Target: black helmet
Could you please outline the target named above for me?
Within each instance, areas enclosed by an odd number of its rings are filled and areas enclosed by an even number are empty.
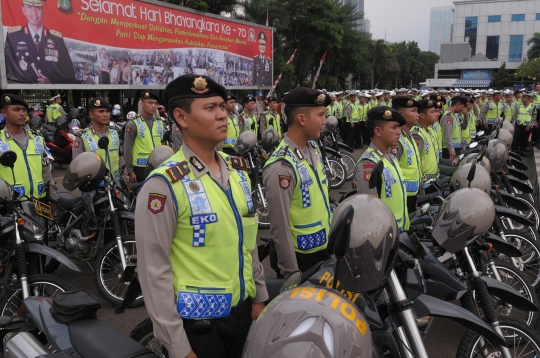
[[[56,121],[56,124],[60,127],[65,126],[68,122],[68,120],[66,116],[59,116]]]
[[[80,112],[78,108],[71,108],[69,114],[69,118],[72,119],[78,119],[80,114]]]
[[[250,131],[243,131],[238,138],[234,147],[235,152],[240,155],[244,155],[246,153],[253,147],[257,144],[257,137],[255,133]]]
[[[164,145],[160,145],[152,150],[147,161],[147,165],[145,169],[144,176],[147,177],[151,172],[162,164],[174,154],[174,151],[168,146]]]
[[[103,180],[106,174],[106,167],[104,162],[100,156],[92,152],[85,152],[78,155],[70,164],[63,178],[63,187],[67,190],[72,191],[79,188],[81,192],[87,192],[96,188]]]
[[[337,276],[340,283],[340,289],[356,292],[365,292],[380,288],[393,266],[398,250],[399,238],[396,220],[394,215],[387,205],[379,199],[371,195],[363,194],[357,194],[343,201],[337,208],[333,215],[331,230],[335,230],[335,225],[340,219],[341,214],[346,212],[346,208],[350,206],[355,210],[351,226],[350,239],[348,248],[341,264]]]
[[[464,188],[457,191],[448,196],[441,206],[432,231],[432,236],[440,246],[451,253],[455,253],[463,249],[466,245],[467,241],[473,238],[474,236],[488,231],[493,224],[495,216],[495,207],[493,201],[489,195],[479,189],[473,188]]]
[[[41,117],[37,116],[33,116],[30,121],[29,123],[31,128],[36,129],[40,127],[42,123],[42,121]]]
[[[318,287],[297,287],[292,290],[282,293],[269,304],[253,324],[244,348],[243,357],[278,358],[292,357],[297,358],[352,357],[359,358],[372,357],[373,347],[371,331],[364,317],[354,304],[348,301],[338,292]]]

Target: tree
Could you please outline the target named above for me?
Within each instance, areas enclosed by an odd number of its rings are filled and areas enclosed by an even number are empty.
[[[498,88],[503,88],[512,84],[512,78],[506,68],[506,64],[504,61],[503,63],[499,69],[495,74],[493,78],[493,87]]]
[[[535,81],[539,78],[540,78],[540,58],[537,58],[525,63],[522,63],[514,75],[517,78],[526,78]]]
[[[529,61],[536,59],[540,57],[540,32],[536,32],[527,42],[527,45],[532,45],[527,52],[527,54]]]
[[[387,56],[387,46],[385,41],[381,39],[373,41],[370,46],[369,53],[370,51],[371,71],[371,88],[375,88],[375,77],[376,73],[379,73],[383,71],[383,67]]]

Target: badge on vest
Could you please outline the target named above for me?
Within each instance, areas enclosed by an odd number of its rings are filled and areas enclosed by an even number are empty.
[[[200,289],[195,292],[179,291],[177,298],[177,311],[182,318],[195,319],[204,319],[225,317],[229,316],[232,304],[232,293],[203,293]],[[211,291],[209,288],[207,291]]]
[[[149,195],[148,204],[148,209],[154,214],[160,213],[164,210],[164,206],[166,201],[166,196],[161,194],[154,193],[150,193]]]
[[[184,162],[179,163],[172,167],[166,170],[166,172],[170,178],[172,183],[176,183],[189,173],[190,171],[189,167],[186,161],[182,161]]]
[[[304,160],[305,158],[299,148],[295,148],[294,151],[295,155],[297,156],[300,161]]]
[[[243,170],[247,170],[249,169],[249,165],[248,161],[244,158],[238,157],[231,157],[232,163],[233,168]]]
[[[283,189],[287,189],[290,185],[292,179],[291,176],[289,176],[279,175],[279,186]]]
[[[199,161],[197,157],[190,157],[189,161],[199,172],[204,170],[205,168],[205,166]]]

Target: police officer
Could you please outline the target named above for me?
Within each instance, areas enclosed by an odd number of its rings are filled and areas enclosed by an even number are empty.
[[[534,106],[530,103],[531,101],[530,94],[524,93],[522,97],[522,103],[516,105],[515,111],[513,117],[514,122],[515,120],[515,139],[513,143],[514,147],[521,156],[527,156],[524,152],[526,149],[531,127],[536,120],[537,116],[537,111],[534,110]]]
[[[252,76],[253,86],[270,86],[272,79],[271,80],[272,64],[270,58],[266,57],[267,42],[267,38],[266,34],[261,30],[258,35],[259,50],[260,54],[254,57],[253,61]]]
[[[504,110],[504,117],[506,121],[511,122],[512,122],[514,113],[515,111],[515,107],[518,102],[514,100],[514,99],[513,95],[511,91],[505,93],[505,102],[503,106]]]
[[[262,113],[259,120],[261,133],[263,133],[268,129],[274,129],[278,134],[280,138],[282,134],[280,123],[280,115],[278,111],[279,104],[278,97],[272,96],[268,98],[268,111]]]
[[[46,112],[46,118],[48,123],[55,123],[58,117],[64,115],[62,116],[66,116],[67,114],[61,105],[62,101],[60,94],[55,95],[57,96],[52,97],[51,102],[52,100],[52,104],[47,107]]]
[[[451,100],[449,107],[449,110],[444,113],[440,121],[442,132],[442,157],[446,159],[453,159],[460,153],[462,145],[462,137],[461,130],[469,124],[465,121],[461,121],[459,116],[466,104],[466,99],[459,96],[454,96]]]
[[[172,148],[175,153],[179,150],[183,143],[183,137],[181,129],[176,123],[172,123],[171,126],[171,132]]]
[[[239,122],[242,124],[240,128],[240,132],[246,131],[250,131],[255,133],[257,136],[259,132],[259,125],[257,121],[257,116],[255,112],[256,101],[253,95],[249,94],[243,98],[243,102],[244,106],[243,112],[239,115],[240,119]]]
[[[165,130],[163,123],[155,114],[157,109],[159,97],[154,93],[150,91],[142,91],[140,99],[140,113],[132,120],[127,122],[124,137],[124,156],[126,167],[130,182],[140,182],[144,180],[144,170],[146,166],[148,157],[154,148],[161,144]]]
[[[462,111],[463,116],[467,121],[467,127],[462,130],[462,137],[464,144],[468,145],[476,136],[476,121],[477,123],[476,115],[474,112],[474,100],[475,102],[474,96],[470,95],[472,96],[466,98],[466,105]]]
[[[409,212],[416,210],[416,196],[420,188],[422,177],[422,173],[420,167],[420,158],[419,151],[413,138],[410,132],[413,126],[418,126],[419,116],[420,104],[408,96],[400,96],[393,99],[392,107],[402,115],[406,119],[406,124],[402,126],[402,130],[399,142],[397,146],[392,148],[392,152],[398,160],[403,176],[403,181],[405,185],[407,196],[407,201]]]
[[[420,106],[419,115],[419,124],[411,129],[411,134],[417,146],[420,159],[420,170],[422,174],[422,180],[426,181],[430,179],[437,179],[439,176],[439,143],[438,136],[432,126],[438,119],[438,115],[437,102],[430,100],[423,100],[419,102]]]
[[[331,94],[333,93],[329,94],[331,99],[331,103],[326,107],[326,111],[325,116],[327,117],[331,116],[335,116],[336,112],[335,101],[336,103],[336,98],[335,94]]]
[[[84,152],[93,152],[98,154],[103,160],[112,177],[117,179],[120,175],[119,167],[123,166],[123,158],[120,157],[120,141],[119,136],[116,130],[109,127],[111,110],[112,106],[103,98],[94,98],[89,101],[88,110],[88,114],[91,119],[91,125],[77,135],[73,145],[73,158]],[[98,148],[98,140],[103,137],[108,137],[109,140],[108,151]]]
[[[306,271],[318,262],[327,259],[326,247],[328,242],[331,213],[329,203],[328,183],[321,155],[316,144],[311,139],[318,139],[322,128],[326,123],[325,108],[330,102],[330,97],[317,90],[299,87],[290,91],[284,98],[285,108],[289,122],[289,130],[265,165],[263,173],[263,181],[267,195],[271,236],[276,250],[271,252],[271,265],[279,276],[286,277],[296,271]]]
[[[28,104],[19,96],[12,94],[4,94],[1,98],[1,102],[2,108],[0,112],[6,121],[5,128],[0,131],[0,154],[10,150],[17,154],[17,160],[14,165],[15,183],[11,170],[7,168],[0,169],[0,177],[13,186],[14,191],[21,196],[25,196],[43,201],[47,200],[47,194],[45,188],[45,184],[49,183],[49,199],[53,200],[58,200],[57,188],[50,171],[44,139],[40,136],[24,129],[28,110]],[[56,207],[54,203],[50,203],[51,207],[54,213]]]
[[[261,312],[268,297],[264,281],[264,273],[256,251],[257,219],[249,188],[246,160],[217,152],[215,147],[226,139],[227,114],[224,109],[227,94],[225,89],[209,77],[189,74],[179,77],[167,85],[164,96],[169,108],[169,114],[180,126],[184,135],[184,146],[162,166],[152,172],[141,189],[135,212],[135,226],[139,268],[139,277],[148,312],[152,320],[155,336],[167,349],[171,358],[197,357],[240,357],[251,323]]]
[[[227,100],[225,104],[225,110],[227,114],[228,118],[227,127],[227,137],[222,145],[224,152],[230,155],[235,155],[234,147],[236,143],[237,139],[240,134],[240,128],[239,124],[238,117],[234,111],[236,106],[236,96],[232,94],[227,94]]]
[[[504,104],[501,100],[501,92],[497,90],[492,93],[492,99],[487,101],[482,107],[479,119],[482,121],[484,127],[489,134],[492,130],[493,126],[497,120],[501,118],[504,112]]]
[[[76,83],[73,64],[60,32],[44,27],[43,22],[45,0],[22,0],[22,11],[28,22],[25,26],[8,27],[5,47],[6,65],[6,74],[9,83],[68,84]]]
[[[366,96],[363,92],[359,92],[358,96],[359,100],[357,105],[358,111],[358,124],[355,133],[355,140],[357,144],[357,148],[363,149],[363,144],[368,145],[370,141],[368,132],[366,126],[366,122],[367,114],[369,110],[369,106],[366,102]]]
[[[352,147],[354,146],[355,132],[355,128],[358,124],[358,108],[356,102],[356,94],[353,90],[352,92],[350,92],[345,105],[344,106],[344,116],[345,120],[344,127],[344,132],[341,136],[346,136],[347,140],[347,144]]]
[[[357,192],[361,194],[371,194],[378,197],[388,206],[395,216],[398,228],[400,232],[408,229],[410,224],[408,219],[407,200],[407,195],[403,179],[404,177],[398,161],[390,151],[391,148],[398,145],[401,137],[401,126],[406,124],[405,118],[398,112],[390,107],[378,106],[368,112],[366,124],[371,136],[371,144],[357,163],[355,167],[354,177],[357,188]],[[384,167],[381,179],[383,183],[380,197],[376,189],[377,188],[369,189],[369,182],[374,168],[382,159]]]

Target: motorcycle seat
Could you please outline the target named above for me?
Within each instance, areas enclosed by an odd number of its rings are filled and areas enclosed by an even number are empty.
[[[82,196],[75,196],[74,194],[67,192],[58,192],[59,197],[58,201],[57,201],[60,206],[65,209],[69,209],[76,205],[76,204],[82,200]]]
[[[44,124],[41,126],[47,130],[47,131],[52,133],[56,132],[56,127],[51,125]]]
[[[140,182],[138,183],[129,183],[129,184],[131,188],[134,192],[137,192],[140,187],[141,187],[144,182]]]
[[[116,358],[120,357],[125,358],[157,358],[157,356],[148,349],[142,346],[134,340],[110,325],[102,321],[95,319],[87,319],[74,322],[68,325],[70,339],[73,347],[78,354],[84,358]]]
[[[457,169],[459,168],[458,166],[452,167],[442,165],[439,166],[440,173],[446,176],[452,176]]]

